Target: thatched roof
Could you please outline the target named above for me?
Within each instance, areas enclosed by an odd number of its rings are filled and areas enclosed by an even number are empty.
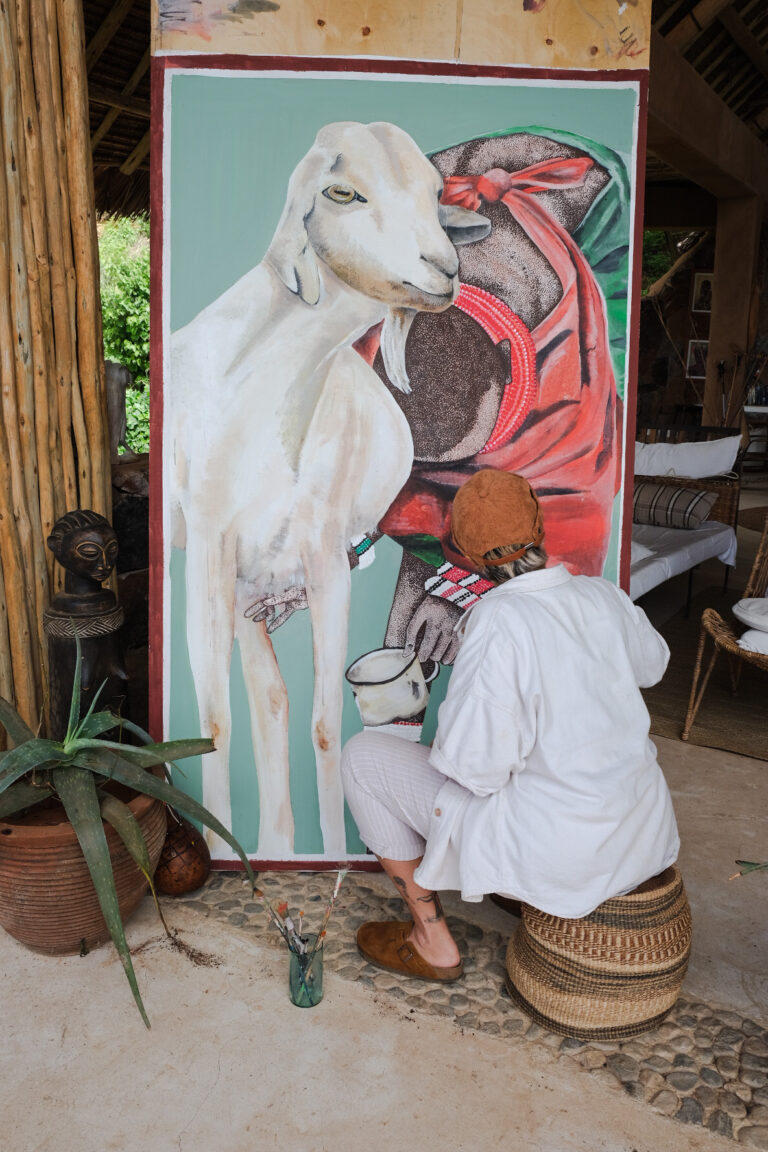
[[[97,210],[124,214],[149,210],[150,0],[83,0],[86,34],[92,136]],[[695,68],[717,94],[761,140],[768,141],[768,2],[759,0],[653,0],[653,27]],[[672,181],[678,174],[650,155],[647,178],[650,184]]]
[[[90,107],[90,122],[97,212],[131,214],[149,209],[150,50],[150,0],[83,0]]]
[[[762,0],[653,0],[652,17],[654,28],[676,49],[738,117],[764,141],[768,140],[768,4]]]

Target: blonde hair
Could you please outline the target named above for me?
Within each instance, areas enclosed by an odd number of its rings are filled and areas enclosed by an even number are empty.
[[[511,578],[544,568],[548,560],[548,555],[542,546],[531,545],[527,548],[523,555],[507,564],[495,565],[485,568],[484,573],[486,577],[496,583],[502,583]],[[520,550],[521,545],[506,545],[491,550],[483,555],[486,560],[495,560]]]

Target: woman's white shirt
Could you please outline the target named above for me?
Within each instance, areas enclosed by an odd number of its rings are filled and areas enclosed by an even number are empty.
[[[429,889],[460,889],[464,900],[478,900],[487,892],[507,893],[555,916],[582,917],[610,897],[627,892],[677,859],[679,840],[670,796],[649,737],[649,716],[639,690],[661,680],[670,652],[641,609],[610,582],[595,577],[573,576],[562,565],[513,578],[489,592],[467,615],[462,642],[439,718],[430,763],[448,778],[436,800],[423,861],[416,872],[417,882]]]

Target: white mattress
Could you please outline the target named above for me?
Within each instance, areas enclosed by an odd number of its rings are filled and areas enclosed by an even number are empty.
[[[663,582],[686,571],[707,559],[716,558],[730,566],[735,565],[737,544],[736,534],[733,528],[715,521],[706,521],[697,529],[676,529],[632,524],[632,540],[652,550],[653,556],[643,558],[630,566],[630,597],[634,601]]]

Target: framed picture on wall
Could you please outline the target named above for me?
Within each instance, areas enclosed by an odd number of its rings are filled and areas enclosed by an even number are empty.
[[[686,362],[686,372],[689,378],[705,378],[706,372],[708,345],[708,340],[689,340]]]
[[[710,313],[712,304],[712,292],[714,276],[711,272],[694,273],[693,282],[692,304],[691,311],[701,313]]]

